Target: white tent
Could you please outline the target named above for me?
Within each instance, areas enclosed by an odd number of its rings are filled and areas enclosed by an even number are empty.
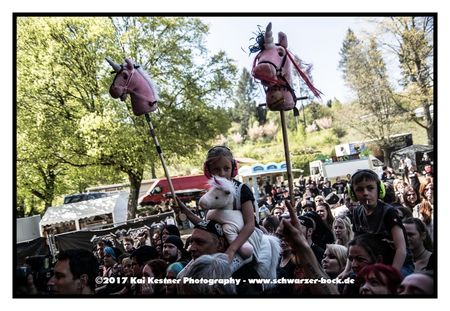
[[[34,215],[34,216],[22,218],[17,218],[16,221],[16,242],[19,243],[26,241],[29,241],[40,237],[39,228],[39,223],[41,219],[40,215]]]
[[[65,204],[48,208],[39,224],[41,233],[43,232],[43,226],[74,221],[78,231],[80,229],[79,220],[99,215],[112,214],[113,216],[113,223],[118,224],[126,221],[127,217],[127,210],[128,192],[120,192],[107,197],[68,204]]]

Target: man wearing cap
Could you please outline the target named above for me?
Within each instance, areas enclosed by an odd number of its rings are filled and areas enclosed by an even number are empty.
[[[208,221],[202,221],[197,224],[192,231],[190,251],[193,261],[202,255],[208,254],[209,255],[220,252],[225,252],[227,246],[222,227],[220,224],[212,220]]]
[[[324,250],[323,249],[314,243],[313,244],[312,238],[315,228],[315,223],[313,219],[307,216],[298,216],[301,225],[303,225],[306,229],[303,233],[308,243],[313,251],[315,256],[320,263],[323,258],[324,252]]]
[[[195,226],[192,232],[191,241],[190,252],[192,259],[178,275],[177,278],[182,280],[188,274],[193,263],[196,259],[203,255],[211,255],[217,253],[224,253],[227,247],[227,243],[223,233],[222,225],[212,220],[208,220],[206,221],[201,221],[197,224]],[[247,263],[233,273],[233,277],[237,279],[255,278],[260,278],[258,274],[252,265],[252,263]],[[250,285],[245,282],[241,282],[239,286],[237,286],[237,294],[244,294],[255,295],[262,292],[262,285]]]
[[[183,242],[179,236],[173,235],[168,235],[163,245],[163,259],[169,264],[176,262],[181,262],[185,266],[190,259],[188,254],[184,248]]]
[[[192,259],[178,275],[177,278],[182,279],[188,272],[191,266],[196,259],[203,255],[208,255],[225,252],[226,248],[226,241],[224,237],[222,226],[218,223],[213,220],[207,221],[201,221],[195,225],[191,235],[191,245],[189,251],[191,255]]]

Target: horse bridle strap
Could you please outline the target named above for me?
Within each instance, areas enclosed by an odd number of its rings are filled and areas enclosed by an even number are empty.
[[[129,88],[129,85],[135,73],[136,69],[133,69],[124,87],[124,92],[126,92],[132,94],[139,98],[149,102],[151,104],[149,105],[153,105],[158,101],[153,101],[148,97],[141,94]]]
[[[288,54],[288,50],[282,46],[281,46],[278,44],[276,45],[281,47],[285,50],[285,54],[282,60],[280,67],[278,67],[272,62],[267,60],[258,62],[258,64],[264,64],[264,63],[272,65],[275,69],[277,78],[281,78],[283,77],[282,72],[282,70],[285,64],[287,55]],[[256,65],[256,61],[259,57],[258,58],[259,54],[255,59],[254,63],[253,64],[253,69]],[[280,80],[271,80],[271,82],[277,83]],[[284,79],[280,79],[282,80],[286,82],[286,80]]]
[[[294,90],[286,79],[282,74],[282,70],[284,65],[285,65],[287,57],[289,56],[290,60],[294,63],[294,62],[288,50],[284,47],[278,44],[276,45],[281,47],[285,50],[285,54],[281,62],[281,63],[280,67],[277,67],[273,62],[269,61],[262,61],[257,63],[259,64],[257,65],[266,63],[271,65],[275,68],[277,80],[270,80],[270,82],[273,82],[277,84],[280,84],[285,87],[286,87],[291,94],[295,103],[297,100],[297,98]],[[258,57],[256,57],[253,66],[254,68],[256,65],[256,61]],[[284,82],[284,86],[280,82],[280,80]],[[266,89],[265,92],[267,93]]]

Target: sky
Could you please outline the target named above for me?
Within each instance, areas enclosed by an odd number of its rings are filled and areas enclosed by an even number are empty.
[[[352,17],[336,16],[316,17],[310,16],[254,17],[241,17],[226,16],[222,17],[202,17],[201,19],[210,26],[210,32],[206,39],[206,47],[213,52],[225,51],[227,55],[236,61],[241,72],[244,67],[251,72],[253,60],[256,54],[249,55],[248,47],[256,42],[250,39],[255,37],[259,24],[264,31],[268,23],[272,21],[272,30],[276,43],[278,39],[277,33],[281,31],[287,35],[289,50],[305,62],[313,65],[312,75],[315,86],[323,92],[322,100],[325,104],[329,99],[337,98],[342,102],[349,102],[353,97],[351,90],[346,86],[342,77],[342,73],[338,68],[340,57],[339,53],[348,29],[351,28],[359,37],[364,38],[367,32],[373,30],[375,25],[368,21],[367,17]],[[391,79],[395,85],[398,75],[398,63],[393,56],[385,53]],[[261,86],[259,91],[263,93]]]

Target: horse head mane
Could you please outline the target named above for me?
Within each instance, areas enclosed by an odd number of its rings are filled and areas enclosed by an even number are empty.
[[[154,92],[155,99],[158,101],[159,100],[158,91],[156,87],[156,85],[145,70],[144,71],[140,65],[139,67],[135,69],[138,71],[147,82],[150,86],[151,88]]]
[[[218,189],[232,193],[234,195],[236,191],[233,181],[227,179],[222,177],[217,176],[213,176],[208,182],[208,184],[212,187],[211,189],[215,188]]]

